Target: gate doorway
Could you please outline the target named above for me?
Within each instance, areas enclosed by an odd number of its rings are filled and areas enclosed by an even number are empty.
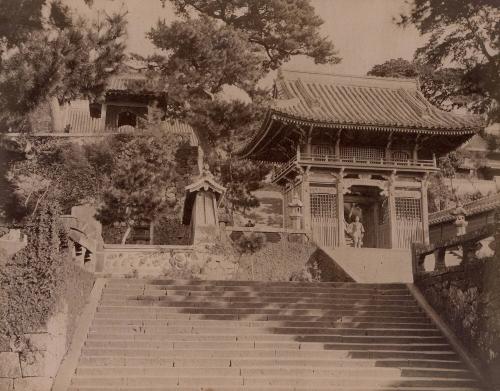
[[[381,190],[377,187],[361,186],[351,186],[351,193],[344,195],[344,219],[346,246],[354,246],[353,237],[351,228],[357,216],[364,229],[364,233],[361,247],[376,248],[387,248],[385,230],[389,228],[380,223],[380,214],[384,212],[384,205],[386,202],[386,197],[380,195]]]

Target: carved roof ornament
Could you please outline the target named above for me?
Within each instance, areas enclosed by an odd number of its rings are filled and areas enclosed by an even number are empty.
[[[457,216],[467,216],[467,212],[461,203],[458,203],[454,210],[451,211],[450,214],[456,217]]]
[[[206,165],[205,163],[202,173],[197,181],[185,187],[186,194],[195,193],[202,190],[207,191],[211,191],[215,193],[218,200],[220,196],[222,196],[226,192],[226,188],[221,185],[215,181],[213,174],[209,171],[207,163]]]

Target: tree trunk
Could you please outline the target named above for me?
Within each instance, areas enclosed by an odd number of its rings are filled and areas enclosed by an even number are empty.
[[[128,238],[132,229],[133,228],[129,225],[128,225],[126,230],[122,238],[122,239],[121,243],[122,245],[126,243],[126,241]]]
[[[50,110],[51,122],[52,132],[57,133],[61,133],[64,131],[64,127],[62,115],[62,111],[58,100],[57,97],[52,97],[49,102]]]
[[[149,228],[150,241],[150,245],[153,245],[154,243],[154,226],[155,222],[151,220]]]

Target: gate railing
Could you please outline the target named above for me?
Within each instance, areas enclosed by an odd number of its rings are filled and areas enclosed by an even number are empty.
[[[292,169],[298,164],[309,164],[321,166],[351,166],[355,167],[360,166],[369,166],[408,169],[424,169],[434,171],[438,170],[436,161],[434,159],[430,160],[420,159],[403,159],[383,158],[361,157],[354,156],[350,157],[340,156],[334,154],[300,153],[282,165],[275,167],[272,179],[277,180]]]

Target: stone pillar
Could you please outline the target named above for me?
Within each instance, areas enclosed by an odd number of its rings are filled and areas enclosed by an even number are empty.
[[[337,175],[337,198],[336,196],[337,204],[338,230],[338,246],[340,247],[345,246],[345,238],[344,215],[344,187],[343,174],[342,172]]]
[[[464,208],[459,204],[456,208],[451,214],[455,216],[455,220],[454,224],[456,228],[456,236],[460,236],[466,234],[466,229],[468,225],[468,223],[466,220],[466,212]]]
[[[299,199],[297,195],[294,195],[292,202],[288,203],[289,215],[291,221],[292,229],[299,230],[301,229],[302,212],[303,204],[301,200]]]
[[[422,223],[423,243],[427,245],[430,241],[429,240],[429,232],[428,209],[428,199],[427,195],[428,183],[427,177],[422,179],[421,186],[421,211]]]

